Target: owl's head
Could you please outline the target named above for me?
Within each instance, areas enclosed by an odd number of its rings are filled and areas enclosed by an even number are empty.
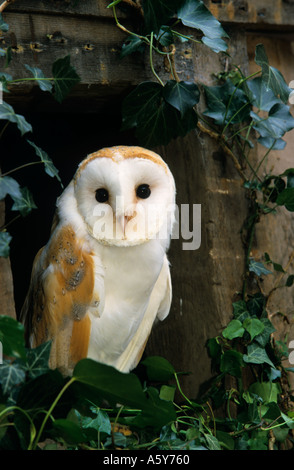
[[[173,177],[168,167],[159,155],[140,147],[119,146],[115,147],[102,149],[88,156],[79,166],[74,178],[74,192],[78,210],[84,221],[88,231],[96,240],[107,245],[128,246],[140,244],[154,238],[169,240],[174,220],[175,204],[175,186]]]

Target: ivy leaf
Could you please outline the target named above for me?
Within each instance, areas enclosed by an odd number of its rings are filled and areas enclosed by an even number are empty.
[[[282,139],[277,139],[270,137],[259,137],[258,139],[258,143],[269,149],[274,150],[282,150],[284,149],[286,145],[286,141],[285,141]]]
[[[48,372],[49,368],[48,364],[49,360],[50,353],[51,347],[51,340],[35,348],[27,350],[26,362],[26,366],[30,377],[33,378],[37,377],[43,374]]]
[[[268,137],[274,139],[279,139],[284,136],[284,134],[294,128],[294,119],[289,111],[290,107],[281,103],[277,103],[271,108],[267,119],[264,118],[251,111],[250,115],[254,122],[253,128],[258,131],[261,137]]]
[[[21,135],[23,135],[28,132],[32,132],[32,126],[27,122],[23,116],[16,114],[12,106],[4,102],[0,104],[0,119],[7,120],[9,121],[17,124],[17,126],[21,133]]]
[[[39,147],[34,143],[28,140],[27,141],[35,150],[36,154],[41,160],[44,164],[45,168],[45,172],[50,176],[52,177],[56,177],[61,184],[61,180],[59,176],[59,172],[58,170],[53,163],[51,159],[45,151]],[[62,183],[61,186],[63,186]]]
[[[19,211],[23,217],[27,216],[32,210],[37,208],[33,200],[32,194],[31,193],[27,187],[25,187],[21,189],[21,197],[19,198],[14,198],[14,203],[11,209],[13,211]]]
[[[294,188],[290,187],[291,188],[285,188],[278,196],[276,200],[276,202],[278,205],[285,206],[285,208],[289,211],[294,212]]]
[[[161,26],[166,24],[171,17],[175,16],[179,4],[183,3],[183,0],[143,0],[142,4],[144,15],[145,26],[148,33],[149,32],[154,31],[155,33],[159,32]]]
[[[205,36],[202,39],[203,44],[204,44],[210,48],[213,51],[217,53],[222,52],[226,52],[227,48],[228,48],[227,44],[223,39],[219,38],[209,38]]]
[[[263,323],[264,327],[263,331],[259,334],[260,335],[255,336],[254,341],[258,343],[260,346],[264,348],[268,343],[270,336],[275,330],[275,329],[272,324],[268,318],[262,318],[259,320]]]
[[[265,267],[263,264],[263,263],[255,261],[253,258],[251,258],[249,264],[249,270],[250,272],[254,272],[257,276],[272,274],[272,272],[266,268]]]
[[[287,287],[291,287],[293,285],[294,281],[294,275],[292,274],[293,275],[289,275],[287,279],[286,284]]]
[[[262,399],[264,403],[273,403],[271,402],[277,403],[278,401],[279,394],[281,393],[281,388],[279,383],[267,382],[256,382],[249,386],[249,392],[258,396]]]
[[[266,86],[266,88],[270,88],[276,96],[280,98],[284,102],[282,103],[287,103],[291,90],[286,83],[281,73],[275,68],[269,65],[268,58],[263,44],[259,44],[256,46],[255,59],[256,64],[260,66],[262,70],[262,75],[261,77]]]
[[[278,98],[277,98],[271,89],[267,87],[264,81],[261,77],[257,77],[247,82],[247,85],[252,94],[252,105],[256,107],[260,110],[269,112],[272,107],[276,104],[282,101]]]
[[[122,48],[120,56],[122,58],[135,52],[143,52],[145,48],[146,45],[144,41],[140,38],[134,36],[130,36],[122,46]]]
[[[65,57],[57,60],[53,63],[52,70],[54,82],[54,86],[55,92],[54,97],[60,104],[68,94],[74,85],[76,85],[80,80],[80,78],[76,72],[74,68],[70,63],[70,57],[69,55]]]
[[[9,25],[4,21],[1,12],[0,14],[0,30],[3,32],[8,32],[9,28]]]
[[[11,235],[7,232],[0,232],[0,257],[2,257],[6,258],[9,256],[10,252],[10,243],[12,239]]]
[[[165,84],[163,92],[163,96],[167,102],[179,111],[180,111],[182,118],[185,114],[185,113],[195,106],[195,104],[199,102],[200,93],[197,85],[191,82],[182,81],[178,82],[174,80],[170,80]]]
[[[143,82],[137,86],[135,90],[128,95],[124,100],[122,104],[122,130],[136,128],[136,135],[143,145],[152,147],[160,144],[165,145],[173,138],[186,135],[192,129],[196,127],[197,123],[197,116],[193,109],[187,111],[182,118],[180,112],[168,103],[163,96],[164,87],[158,83],[152,82]]]
[[[229,122],[232,124],[243,122],[248,119],[251,106],[246,95],[242,90],[235,87],[229,78],[222,86],[203,86],[205,94],[207,107],[203,114],[213,119],[217,125],[223,125]]]
[[[244,321],[243,326],[248,333],[249,333],[251,340],[252,341],[255,337],[259,335],[263,332],[265,327],[264,323],[260,320],[256,318],[248,318]]]
[[[253,343],[248,346],[247,350],[247,354],[243,354],[243,360],[247,363],[261,364],[266,363],[275,368],[274,364],[272,362],[268,356],[265,350],[257,344]]]
[[[204,41],[208,47],[212,48],[217,51],[220,47],[220,39],[223,37],[228,37],[228,36],[222,27],[220,23],[211,13],[203,3],[202,1],[198,0],[186,0],[182,6],[181,5],[177,12],[177,15],[184,25],[193,28],[200,30],[204,35]],[[228,48],[224,46],[224,40],[222,46],[220,50],[225,50]]]
[[[222,334],[223,334],[224,338],[231,340],[238,337],[242,337],[244,333],[245,330],[242,325],[241,321],[234,319],[229,323],[225,329]]]
[[[223,355],[222,353],[220,367],[221,372],[230,374],[231,375],[237,377],[241,377],[241,368],[243,367],[243,363],[242,354],[232,349],[225,351]]]
[[[16,180],[8,176],[2,176],[4,177],[0,177],[0,200],[4,199],[7,196],[5,195],[9,195],[13,198],[17,198],[21,197],[21,192],[19,184]]]
[[[21,359],[24,359],[26,355],[25,347],[24,332],[24,328],[22,324],[13,318],[8,316],[4,314],[0,316],[0,340],[2,344],[3,348],[3,353],[8,356]]]
[[[167,381],[173,378],[175,371],[173,367],[165,358],[157,356],[149,356],[141,363],[146,367],[146,371],[149,379],[153,381],[157,381],[161,382],[163,381]]]
[[[174,43],[174,32],[167,26],[165,26],[163,25],[156,36],[155,37],[162,46],[167,47]],[[175,35],[178,35],[177,31],[176,33],[175,31]],[[179,36],[181,38],[180,33]]]
[[[10,393],[14,387],[18,386],[25,380],[26,372],[24,365],[17,361],[9,362],[11,361],[4,361],[0,369],[0,383],[2,387],[3,394],[6,395]]]
[[[29,65],[25,64],[25,68],[31,73],[37,82],[39,86],[42,91],[47,91],[51,92],[53,87],[51,82],[50,79],[46,79],[42,70],[36,67],[30,67]]]

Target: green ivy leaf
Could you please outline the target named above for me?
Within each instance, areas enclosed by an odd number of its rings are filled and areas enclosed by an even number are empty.
[[[274,150],[282,150],[285,148],[286,144],[286,142],[282,139],[277,139],[269,137],[259,137],[258,139],[258,143],[269,149]]]
[[[46,91],[51,92],[53,87],[51,82],[50,80],[45,78],[44,74],[41,69],[36,67],[32,67],[26,64],[25,63],[25,68],[32,74],[39,86],[42,91]]]
[[[7,195],[9,195],[13,198],[17,198],[21,197],[21,192],[19,184],[16,180],[8,176],[2,176],[4,177],[0,177],[0,200],[4,199]]]
[[[135,36],[130,36],[125,42],[122,46],[120,57],[123,58],[135,52],[143,52],[145,48],[146,44],[145,43],[142,39]]]
[[[3,32],[8,32],[9,28],[9,25],[4,21],[1,12],[0,14],[0,30]]]
[[[59,59],[54,62],[52,67],[52,71],[54,82],[54,89],[55,91],[54,96],[57,101],[61,103],[71,90],[80,80],[80,78],[76,72],[74,68],[70,63],[70,55],[66,56],[66,57]]]
[[[148,33],[152,31],[158,33],[162,25],[165,25],[169,19],[175,16],[179,4],[183,3],[183,0],[143,0],[142,4],[144,15],[145,27]]]
[[[229,122],[232,124],[244,122],[248,119],[251,107],[251,105],[246,95],[242,90],[235,87],[229,78],[222,86],[203,86],[205,94],[207,107],[203,114],[213,119],[217,125],[221,126]]]
[[[249,386],[249,391],[262,399],[263,403],[277,403],[279,394],[281,393],[281,389],[279,383],[267,382],[256,382]]]
[[[13,389],[15,387],[19,385],[25,381],[26,371],[24,365],[17,361],[9,362],[11,361],[4,361],[2,365],[0,365],[0,382],[2,389],[4,395],[8,395]]]
[[[52,177],[56,177],[61,184],[61,180],[59,176],[59,172],[58,170],[53,163],[51,159],[45,151],[39,147],[34,143],[28,140],[27,141],[35,150],[36,154],[41,160],[44,164],[45,168],[45,172],[50,176]],[[63,186],[62,183],[61,186]]]
[[[23,116],[16,114],[12,106],[4,102],[0,104],[0,119],[9,121],[16,124],[21,133],[21,135],[23,135],[28,132],[32,132],[32,126],[27,122]]]
[[[279,139],[284,136],[284,134],[294,128],[294,119],[291,114],[289,110],[289,106],[282,104],[275,104],[271,109],[269,113],[268,118],[264,118],[251,111],[250,115],[254,122],[253,128],[257,130],[262,137],[269,137],[273,139]]]
[[[180,112],[168,103],[166,101],[163,95],[164,87],[158,83],[152,82],[143,82],[137,86],[135,90],[128,95],[124,100],[122,104],[122,130],[130,129],[136,127],[136,135],[140,142],[147,147],[152,147],[160,144],[165,145],[173,138],[180,136],[184,136],[197,125],[197,115],[193,109],[188,110],[182,118]]]
[[[19,211],[23,217],[27,216],[32,210],[37,208],[33,200],[32,194],[31,193],[27,187],[25,187],[21,189],[21,196],[18,198],[14,198],[14,203],[11,209],[13,211]]]
[[[264,81],[261,77],[257,77],[248,81],[247,85],[250,90],[252,94],[252,105],[256,107],[260,110],[267,111],[267,112],[276,104],[282,101],[278,98],[277,98],[271,89],[267,87]]]
[[[275,68],[269,65],[268,58],[263,44],[259,44],[256,46],[255,59],[256,64],[260,66],[262,70],[262,80],[265,84],[266,88],[270,88],[276,96],[280,98],[284,102],[282,103],[287,103],[291,90],[286,83],[281,73]]]
[[[8,232],[4,231],[2,232],[0,232],[0,257],[4,257],[5,258],[9,257],[10,251],[10,243],[12,239],[11,235]]]
[[[53,428],[52,432],[53,436],[57,435],[62,437],[65,441],[71,444],[77,444],[81,443],[86,442],[87,438],[80,428],[78,424],[67,419],[60,419],[62,418],[54,420],[53,424]]]
[[[167,381],[173,378],[175,371],[173,367],[165,358],[158,356],[150,356],[145,359],[142,363],[146,368],[147,375],[149,380],[163,382]]]
[[[5,312],[0,312],[4,314],[0,316],[0,340],[2,344],[3,348],[3,353],[9,357],[25,359],[26,355],[25,346],[24,333],[24,329],[23,325],[16,320],[10,317],[5,315]]]
[[[226,52],[227,48],[228,48],[227,44],[223,39],[219,38],[209,38],[205,36],[202,39],[203,44],[204,44],[210,48],[213,51],[217,53],[222,52]]]
[[[48,372],[49,368],[49,359],[51,347],[51,340],[35,348],[30,349],[27,351],[26,362],[26,366],[30,377],[33,378],[37,377],[43,374]]]
[[[220,39],[228,36],[222,27],[220,23],[211,13],[203,3],[201,0],[186,0],[176,13],[178,17],[185,26],[200,30],[204,35],[203,42],[209,47],[217,52],[220,50],[224,51],[227,49],[227,45]]]
[[[263,264],[263,263],[255,261],[253,258],[250,258],[249,266],[249,270],[250,272],[254,272],[257,276],[272,274],[272,271],[268,270]]]
[[[254,342],[254,343],[250,344],[247,349],[247,354],[243,354],[243,360],[247,363],[261,364],[266,363],[275,368],[274,364],[272,362],[264,349]]]
[[[224,337],[230,340],[231,340],[238,337],[242,337],[245,331],[242,325],[241,321],[235,319],[233,320],[232,320],[224,330],[222,334],[223,334]]]
[[[272,324],[268,318],[262,318],[259,320],[263,323],[264,327],[263,331],[254,338],[254,341],[258,343],[260,346],[264,348],[268,343],[270,338],[270,336],[275,330],[275,329]]]
[[[134,425],[141,427],[145,427],[149,425],[156,427],[161,427],[176,418],[175,410],[172,403],[160,400],[159,395],[157,398],[153,396],[149,398],[145,394],[138,378],[133,373],[127,374],[123,373],[110,366],[98,363],[90,359],[83,359],[74,367],[73,376],[75,381],[95,389],[95,394],[97,398],[105,399],[115,405],[118,403],[140,409],[142,413],[133,420]]]
[[[256,318],[248,318],[243,322],[243,326],[248,333],[249,333],[251,340],[252,341],[255,337],[259,335],[263,332],[265,327],[264,323],[260,320]]]
[[[242,354],[237,351],[231,349],[224,352],[221,357],[220,368],[221,372],[230,374],[231,375],[237,377],[241,377],[241,369],[243,366],[243,361]]]
[[[290,187],[291,188],[286,188],[280,193],[279,194],[276,200],[276,203],[281,206],[285,206],[285,208],[289,211],[294,212],[294,188]]]
[[[233,303],[233,312],[234,318],[240,320],[238,321],[243,322],[245,318],[247,318],[249,315],[249,311],[248,313],[246,302],[242,300],[240,300],[238,301]]]
[[[291,287],[293,285],[294,281],[294,276],[293,274],[289,276],[288,277],[286,282],[286,286],[288,287]]]
[[[181,114],[182,119],[185,114],[199,102],[200,94],[199,89],[197,85],[191,82],[182,81],[178,82],[174,80],[169,80],[165,85],[163,91],[163,96],[166,101],[172,106],[177,109]]]

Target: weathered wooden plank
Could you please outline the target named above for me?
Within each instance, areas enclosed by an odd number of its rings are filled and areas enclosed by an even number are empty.
[[[235,23],[242,23],[247,25],[280,25],[289,26],[294,25],[294,13],[293,15],[294,4],[293,0],[204,0],[204,2],[213,14],[222,22]],[[17,0],[8,7],[10,11],[20,12],[61,14],[66,15],[76,15],[111,18],[113,13],[107,6],[111,0],[21,0]],[[118,7],[117,11],[120,16],[125,16]]]
[[[0,315],[5,315],[10,316],[16,318],[15,306],[14,301],[14,292],[12,274],[10,260],[9,258],[0,257]],[[5,206],[4,201],[0,201],[0,226],[3,226],[5,222]]]
[[[240,23],[246,25],[247,28],[251,26],[257,27],[282,26],[294,26],[294,4],[293,0],[204,0],[204,2],[210,10],[221,22],[232,23]]]

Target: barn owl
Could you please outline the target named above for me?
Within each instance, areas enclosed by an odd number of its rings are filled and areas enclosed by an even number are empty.
[[[57,368],[66,375],[71,373],[76,363],[81,359],[87,357],[112,366],[123,372],[128,372],[136,366],[140,360],[153,325],[157,319],[162,320],[169,314],[172,293],[170,271],[167,255],[175,214],[175,183],[171,172],[161,157],[154,152],[138,147],[118,146],[102,149],[89,155],[80,164],[72,180],[57,200],[55,216],[49,241],[37,254],[33,264],[30,285],[21,314],[30,347],[35,347],[47,341],[52,341],[49,365],[53,368]]]

